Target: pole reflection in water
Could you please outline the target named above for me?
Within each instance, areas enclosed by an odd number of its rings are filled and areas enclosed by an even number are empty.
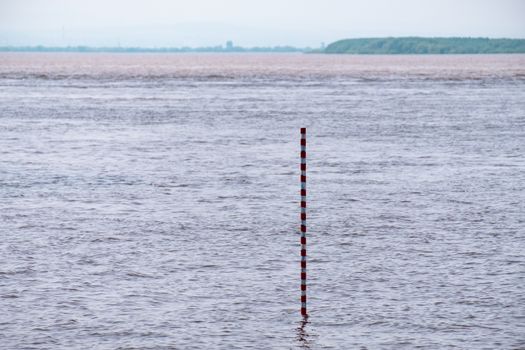
[[[296,336],[296,340],[298,341],[300,350],[301,349],[311,349],[312,341],[311,336],[308,332],[306,328],[307,324],[309,323],[308,320],[308,316],[306,316],[302,318],[302,319],[299,326],[296,330],[297,335]]]

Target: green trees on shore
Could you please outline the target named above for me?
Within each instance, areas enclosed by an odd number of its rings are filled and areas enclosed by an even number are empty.
[[[337,41],[328,45],[324,51],[326,53],[370,54],[471,54],[494,53],[525,53],[525,39],[499,39],[477,38],[437,38],[405,37],[395,38],[391,37],[389,38],[374,38],[348,39]]]

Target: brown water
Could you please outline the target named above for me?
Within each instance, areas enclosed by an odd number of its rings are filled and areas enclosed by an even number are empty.
[[[525,55],[391,56],[359,56],[215,54],[0,54],[0,340],[5,349],[398,349],[524,349],[525,340]],[[308,127],[309,249],[309,322],[303,325],[299,312],[299,130]]]
[[[135,78],[178,78],[182,77],[219,78],[293,78],[307,79],[315,77],[336,78],[352,78],[375,79],[396,78],[463,79],[501,78],[506,79],[525,79],[525,55],[399,55],[395,56],[381,55],[321,55],[289,54],[123,54],[16,53],[11,54],[0,54],[0,73],[3,78],[18,77],[26,75],[44,78],[74,78],[89,77],[107,79],[112,77],[124,79]]]

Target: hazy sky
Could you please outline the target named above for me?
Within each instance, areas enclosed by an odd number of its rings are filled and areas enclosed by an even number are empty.
[[[227,39],[244,46],[289,45],[318,47],[322,41],[327,43],[343,38],[389,36],[469,36],[525,38],[525,0],[258,0],[80,0],[0,0],[0,45],[44,45],[147,46],[199,46],[223,44]]]

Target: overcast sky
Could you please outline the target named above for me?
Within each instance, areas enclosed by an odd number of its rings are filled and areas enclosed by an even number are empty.
[[[525,38],[525,0],[257,0],[15,0],[0,0],[0,45],[45,45],[142,46],[146,47],[167,46],[202,46],[223,44],[227,40],[233,40],[236,45],[249,46],[263,46],[286,45],[318,47],[321,42],[329,43],[342,38],[392,36],[472,36]]]

